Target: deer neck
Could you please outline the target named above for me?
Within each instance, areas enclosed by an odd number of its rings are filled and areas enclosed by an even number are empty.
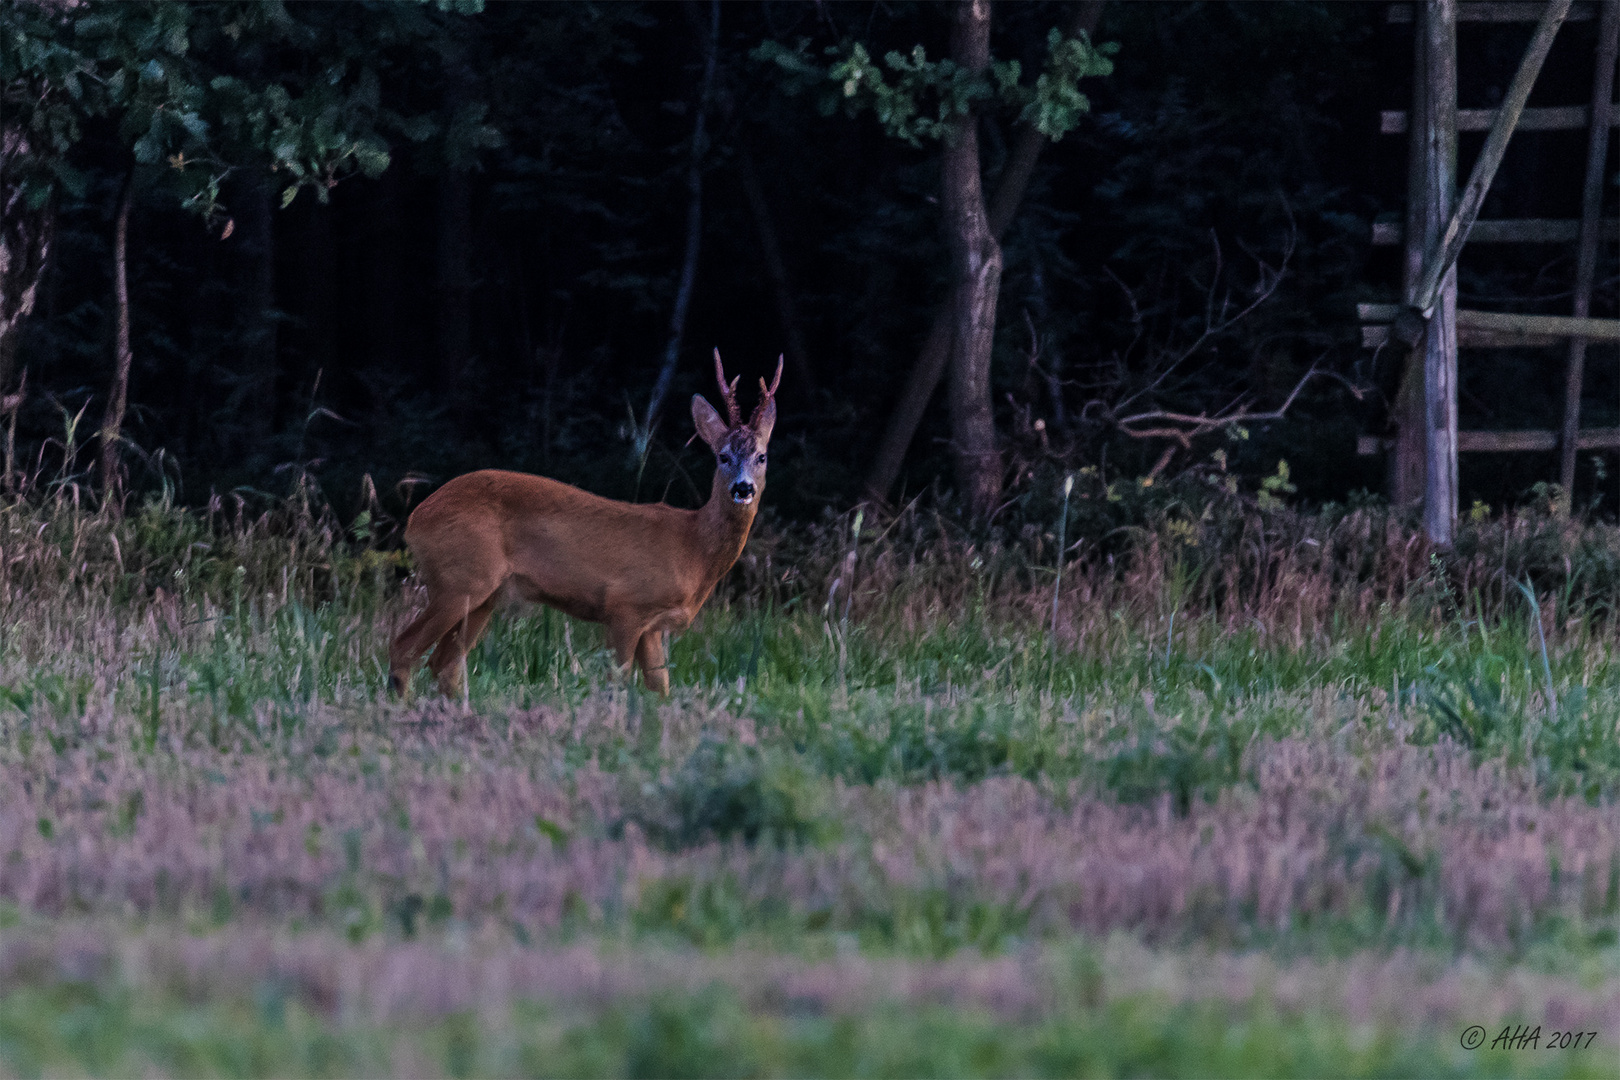
[[[732,567],[740,555],[745,544],[760,501],[760,492],[750,504],[738,505],[731,497],[721,474],[717,471],[712,482],[710,498],[698,512],[696,520],[698,545],[709,564],[711,580],[716,581]]]

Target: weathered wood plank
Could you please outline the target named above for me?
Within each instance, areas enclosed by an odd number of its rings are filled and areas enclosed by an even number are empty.
[[[1523,109],[1516,127],[1520,130],[1574,130],[1587,128],[1590,122],[1591,110],[1589,105],[1527,108]],[[1458,131],[1487,131],[1492,127],[1498,109],[1458,109]],[[1380,113],[1380,132],[1386,134],[1402,134],[1408,130],[1409,118],[1408,110],[1385,110]],[[1611,127],[1620,125],[1611,112]]]
[[[1424,41],[1428,79],[1424,125],[1424,261],[1412,305],[1423,312],[1428,324],[1418,347],[1423,350],[1426,467],[1423,521],[1428,541],[1442,548],[1450,546],[1457,513],[1457,277],[1454,266],[1441,266],[1437,255],[1457,209],[1457,61],[1456,0],[1426,0],[1420,36]],[[1570,0],[1549,0],[1548,12],[1566,13]],[[1517,110],[1504,110],[1505,117]]]
[[[1581,221],[1577,219],[1554,219],[1527,218],[1523,219],[1501,219],[1476,221],[1468,239],[1470,243],[1574,243],[1579,236]],[[1372,243],[1377,246],[1395,246],[1404,242],[1405,229],[1401,221],[1374,222],[1372,233]],[[1605,236],[1620,233],[1620,219],[1609,218],[1601,221],[1600,230]]]
[[[1485,431],[1459,431],[1458,440],[1458,452],[1544,452],[1556,449],[1558,437],[1557,433],[1549,430]]]
[[[1561,433],[1550,430],[1525,430],[1521,431],[1477,431],[1459,432],[1459,450],[1467,452],[1545,452],[1558,449]],[[1620,448],[1620,428],[1584,429],[1577,434],[1577,450],[1611,449]]]
[[[1457,331],[1457,341],[1459,348],[1479,349],[1528,348],[1548,348],[1556,346],[1566,341],[1566,337],[1548,334],[1507,334],[1481,329],[1459,327]],[[1376,348],[1391,342],[1390,331],[1387,325],[1365,325],[1360,329],[1363,348]]]
[[[1521,314],[1459,309],[1456,314],[1458,331],[1475,331],[1497,336],[1516,345],[1526,344],[1528,339],[1555,341],[1578,337],[1588,341],[1620,341],[1620,320],[1583,317]],[[1364,303],[1356,305],[1358,318],[1364,325],[1364,343],[1367,330],[1387,330],[1387,325],[1401,309],[1396,304]]]
[[[1468,310],[1458,312],[1459,325],[1466,325],[1473,330],[1481,330],[1506,335],[1533,336],[1551,336],[1563,338],[1579,337],[1587,341],[1620,341],[1620,320],[1566,316],[1528,315]]]
[[[1394,440],[1374,435],[1361,435],[1357,437],[1356,452],[1358,456],[1373,456],[1384,452],[1394,445]]]
[[[1518,431],[1458,431],[1458,452],[1549,452],[1558,448],[1559,433],[1548,430],[1531,429]],[[1577,434],[1577,450],[1620,449],[1620,428],[1584,429]],[[1357,437],[1356,451],[1359,456],[1373,456],[1387,451],[1393,444],[1394,440],[1375,435],[1361,435]]]
[[[1521,0],[1480,0],[1460,4],[1457,17],[1459,22],[1486,22],[1493,23],[1538,21],[1545,8],[1545,2]],[[1387,14],[1389,24],[1411,24],[1414,18],[1412,4],[1391,4]],[[1574,4],[1566,21],[1590,21],[1596,17],[1596,5],[1591,3]]]

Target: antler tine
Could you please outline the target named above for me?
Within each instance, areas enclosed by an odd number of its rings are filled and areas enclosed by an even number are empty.
[[[784,357],[779,354],[778,366],[771,382],[768,387],[762,377],[760,380],[763,396],[765,399],[773,398],[779,384],[783,369]]]
[[[728,412],[729,422],[732,427],[738,427],[741,423],[741,414],[735,399],[735,390],[740,376],[733,378],[728,385],[725,375],[719,350],[715,347],[714,352],[716,374],[723,400]]]
[[[778,367],[771,382],[768,386],[764,379],[760,377],[761,397],[753,414],[752,422],[756,422],[761,418],[768,406],[771,406],[774,399],[774,395],[779,384],[783,369],[783,357],[779,355]]]

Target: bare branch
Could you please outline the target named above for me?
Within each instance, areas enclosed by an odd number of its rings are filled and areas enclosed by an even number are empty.
[[[1280,286],[1295,249],[1298,234],[1289,214],[1290,227],[1279,263],[1274,267],[1252,254],[1259,268],[1259,277],[1249,302],[1235,312],[1230,309],[1230,293],[1220,301],[1217,315],[1216,296],[1223,268],[1223,257],[1218,238],[1212,230],[1211,234],[1215,263],[1215,271],[1205,295],[1205,323],[1203,331],[1188,345],[1177,353],[1149,383],[1116,404],[1113,411],[1117,411],[1163,387],[1173,372],[1204,348],[1211,339],[1225,332],[1251,314],[1272,297]],[[1134,322],[1140,320],[1134,297],[1121,281],[1131,304]],[[1118,278],[1108,271],[1117,283]]]
[[[1215,415],[1202,414],[1192,415],[1164,410],[1148,411],[1125,417],[1117,417],[1112,421],[1117,430],[1134,438],[1171,438],[1186,449],[1194,438],[1236,425],[1282,419],[1310,380],[1323,372],[1314,364],[1295,386],[1281,405],[1273,410],[1258,412],[1250,409],[1241,396]],[[1143,429],[1131,425],[1153,423],[1162,425]]]

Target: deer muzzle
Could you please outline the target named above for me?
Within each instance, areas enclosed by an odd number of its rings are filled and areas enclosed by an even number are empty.
[[[754,499],[756,492],[755,486],[751,481],[739,480],[731,485],[730,493],[735,503],[747,505]]]

